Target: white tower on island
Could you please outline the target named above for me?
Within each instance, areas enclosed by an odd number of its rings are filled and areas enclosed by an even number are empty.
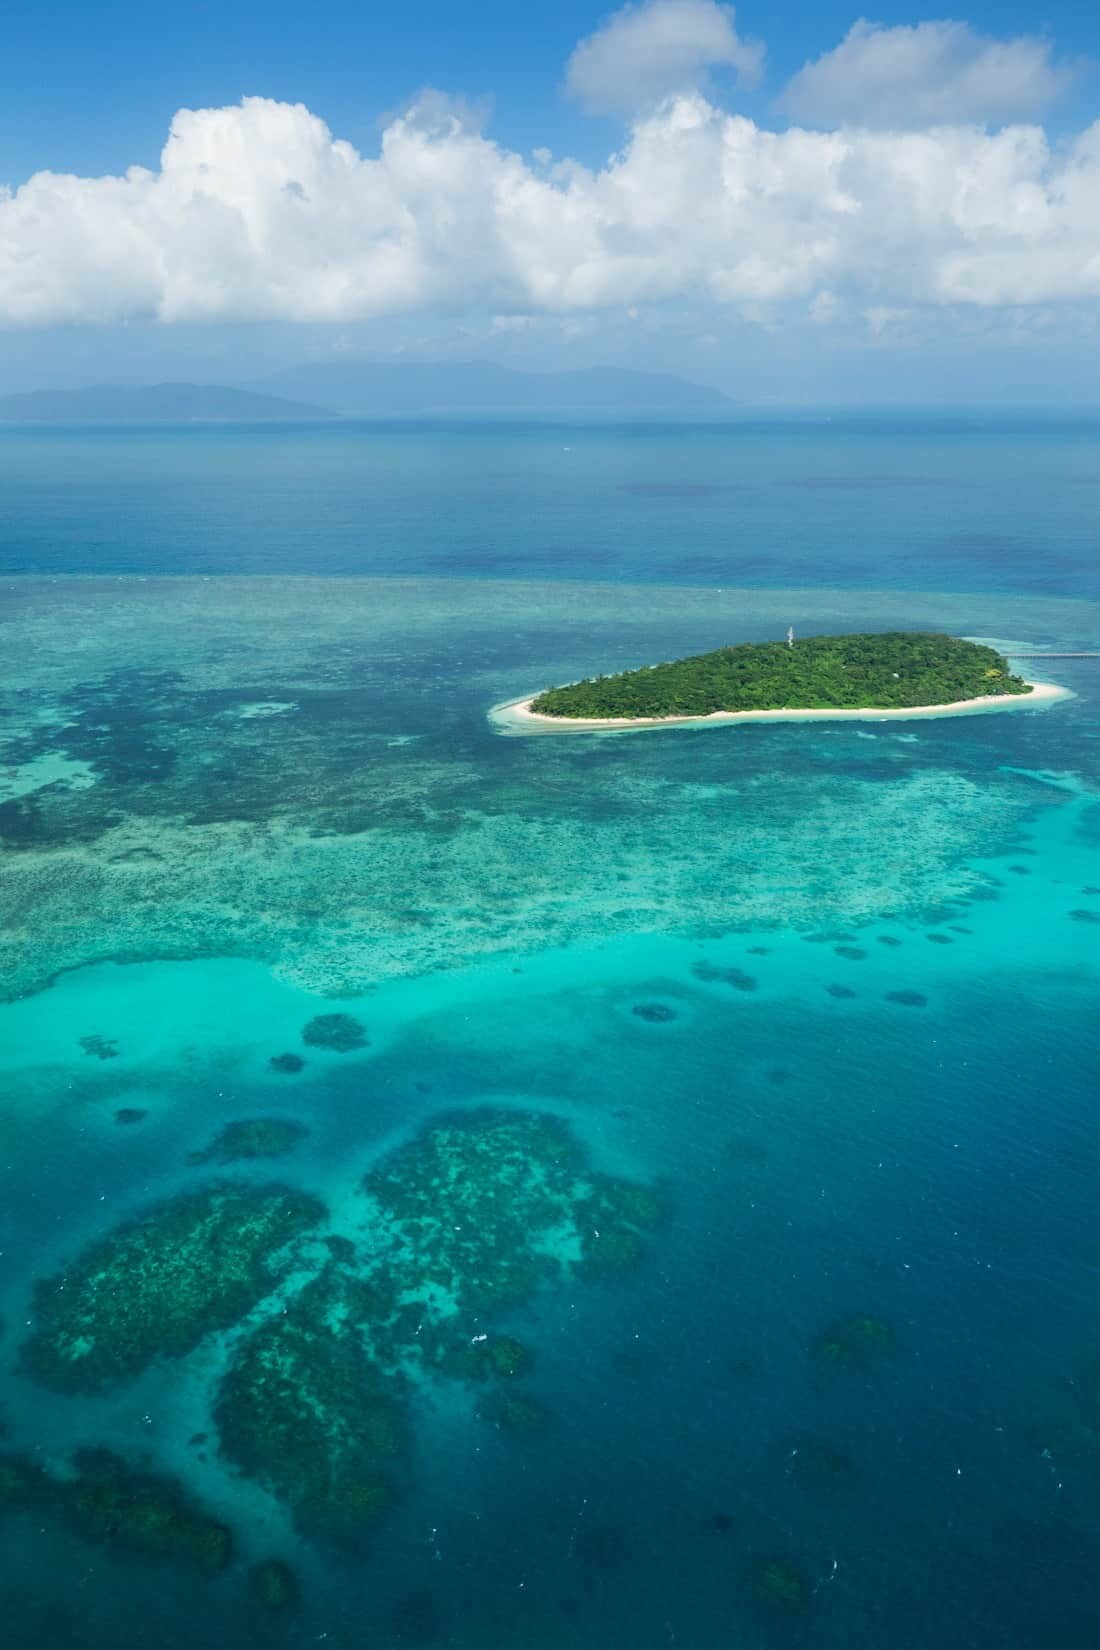
[[[787,644],[789,648],[793,648],[794,638],[794,630],[793,626],[790,626],[787,635]]]

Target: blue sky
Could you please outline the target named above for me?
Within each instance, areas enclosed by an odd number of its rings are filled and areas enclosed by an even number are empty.
[[[12,6],[4,18],[3,122],[0,126],[0,181],[16,183],[40,168],[97,173],[122,170],[132,163],[155,165],[169,117],[179,107],[219,106],[252,94],[306,104],[359,147],[370,147],[382,114],[403,104],[424,85],[493,101],[492,131],[503,143],[526,150],[546,143],[597,162],[616,139],[615,123],[586,117],[561,95],[564,66],[576,42],[616,8],[559,0],[554,6],[518,6],[498,0],[437,0],[382,7],[332,0],[321,8],[283,1],[238,0],[154,6],[135,0],[54,0],[53,4]],[[926,17],[961,16],[981,32],[996,36],[1048,35],[1066,55],[1100,58],[1100,9],[1071,0],[1040,10],[1022,0],[923,9],[892,0],[870,5],[803,2],[737,10],[738,25],[768,42],[768,76],[760,91],[740,96],[738,106],[755,115],[768,109],[768,95],[807,61],[834,46],[859,16],[887,24],[912,24]],[[1097,80],[1092,75],[1059,113],[1061,123],[1092,119]]]
[[[383,10],[354,5],[67,3],[5,17],[0,195],[0,388],[145,374],[245,378],[292,360],[337,353],[489,356],[527,366],[612,361],[676,367],[760,399],[874,399],[905,370],[912,398],[954,398],[960,376],[980,393],[1049,399],[1087,395],[1100,335],[1100,140],[1089,135],[1100,108],[1100,15],[1081,5],[969,4],[964,14],[876,4],[873,29],[851,31],[860,12],[834,3],[733,10],[709,0],[645,0],[621,13],[566,1],[552,8],[416,3]],[[159,158],[178,110],[199,111],[176,126],[166,171]],[[415,102],[426,87],[456,100]]]

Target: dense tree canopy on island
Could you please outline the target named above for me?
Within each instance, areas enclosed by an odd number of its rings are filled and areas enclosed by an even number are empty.
[[[1006,660],[993,648],[949,636],[916,631],[796,638],[791,646],[784,641],[723,647],[709,653],[547,690],[531,701],[535,713],[570,718],[645,718],[707,715],[711,713],[771,709],[893,709],[946,704],[991,695],[1020,695],[1031,691],[1030,685],[1012,673]]]

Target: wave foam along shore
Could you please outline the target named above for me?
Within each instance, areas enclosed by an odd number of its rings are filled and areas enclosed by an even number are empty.
[[[661,718],[611,719],[553,717],[530,710],[536,694],[493,707],[488,717],[497,732],[508,736],[639,731],[674,726],[706,726],[733,723],[839,720],[886,721],[974,714],[1011,709],[1047,709],[1056,703],[1076,696],[1070,689],[1054,683],[1030,681],[1030,694],[991,695],[940,705],[890,708],[776,709],[713,712],[703,716],[678,716]]]

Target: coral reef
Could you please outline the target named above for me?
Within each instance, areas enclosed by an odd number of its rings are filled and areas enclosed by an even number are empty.
[[[900,989],[884,993],[884,1000],[903,1006],[923,1007],[927,1005],[928,998],[923,994],[917,991],[909,989]]]
[[[306,1126],[293,1120],[265,1117],[235,1121],[227,1124],[204,1149],[188,1154],[187,1162],[192,1165],[216,1164],[223,1165],[239,1161],[279,1157],[293,1150],[310,1132]]]
[[[119,1053],[118,1041],[97,1035],[88,1035],[79,1038],[79,1045],[85,1053],[101,1060],[107,1060],[118,1057]]]
[[[365,1353],[361,1339],[347,1319],[349,1303],[335,1263],[330,1263],[281,1313],[260,1325],[241,1343],[220,1388],[215,1411],[222,1452],[244,1473],[256,1478],[291,1506],[298,1527],[306,1534],[344,1546],[355,1545],[388,1509],[397,1493],[392,1470],[407,1448],[400,1388]]]
[[[264,1610],[279,1611],[289,1609],[297,1602],[299,1590],[296,1576],[293,1571],[284,1561],[277,1559],[266,1559],[254,1565],[249,1572],[249,1586],[252,1597]]]
[[[148,1114],[146,1109],[133,1107],[125,1107],[115,1110],[114,1119],[117,1124],[125,1126],[135,1125],[143,1121]]]
[[[232,1558],[232,1539],[227,1528],[195,1506],[179,1484],[171,1478],[136,1471],[110,1449],[82,1449],[74,1455],[72,1476],[51,1475],[19,1455],[0,1456],[0,1506],[57,1515],[84,1540],[144,1557],[182,1559],[204,1572],[214,1573],[225,1568]]]
[[[545,1423],[543,1406],[516,1388],[532,1361],[523,1343],[493,1326],[494,1315],[523,1302],[541,1285],[637,1263],[646,1231],[662,1214],[661,1198],[648,1186],[594,1171],[570,1129],[554,1116],[527,1110],[487,1107],[439,1115],[375,1164],[363,1181],[363,1237],[328,1236],[324,1268],[240,1341],[219,1390],[215,1412],[222,1452],[233,1464],[287,1502],[300,1530],[311,1537],[356,1549],[399,1493],[407,1448],[406,1407],[413,1378],[442,1377],[493,1388],[478,1408],[482,1418],[505,1431],[529,1432]]]
[[[802,1488],[815,1492],[831,1493],[851,1489],[858,1479],[858,1469],[851,1458],[824,1440],[812,1434],[799,1433],[786,1440],[785,1448],[787,1476]]]
[[[806,1608],[811,1596],[811,1587],[806,1577],[785,1559],[776,1559],[761,1563],[755,1571],[754,1580],[755,1590],[761,1601],[787,1611],[800,1611]]]
[[[293,1075],[298,1073],[304,1068],[305,1062],[301,1056],[292,1052],[284,1052],[270,1057],[269,1065],[275,1071],[285,1075]]]
[[[542,1403],[528,1394],[509,1390],[492,1392],[480,1401],[477,1412],[480,1419],[501,1431],[521,1436],[528,1436],[544,1431],[549,1421],[549,1413]]]
[[[62,1274],[37,1282],[34,1293],[34,1330],[22,1349],[24,1368],[41,1383],[64,1392],[91,1391],[136,1374],[156,1358],[179,1356],[191,1351],[207,1333],[234,1324],[274,1287],[282,1270],[287,1246],[325,1218],[324,1206],[309,1194],[278,1185],[247,1186],[216,1183],[152,1206],[93,1243]]]
[[[755,991],[758,987],[758,981],[754,976],[737,967],[723,967],[709,962],[701,961],[694,965],[692,971],[696,978],[706,983],[722,983],[742,992]]]
[[[668,1004],[660,1002],[642,1002],[634,1005],[631,1011],[633,1015],[649,1023],[660,1024],[674,1021],[679,1018],[678,1012]]]
[[[349,1052],[368,1046],[366,1027],[352,1015],[335,1012],[319,1015],[310,1020],[302,1030],[302,1041],[308,1045],[341,1053]]]
[[[818,1357],[829,1363],[864,1365],[896,1348],[896,1337],[892,1327],[886,1322],[868,1315],[857,1315],[844,1319],[834,1320],[813,1340],[813,1350]]]
[[[638,1230],[660,1218],[660,1201],[649,1187],[588,1171],[581,1149],[567,1126],[552,1116],[529,1111],[483,1108],[439,1117],[407,1145],[390,1154],[366,1177],[365,1190],[400,1232],[406,1255],[413,1257],[407,1287],[426,1295],[425,1316],[437,1316],[444,1300],[451,1311],[475,1322],[477,1315],[525,1299],[538,1285],[561,1277],[572,1263],[587,1271],[607,1265],[633,1263],[643,1246]]]

